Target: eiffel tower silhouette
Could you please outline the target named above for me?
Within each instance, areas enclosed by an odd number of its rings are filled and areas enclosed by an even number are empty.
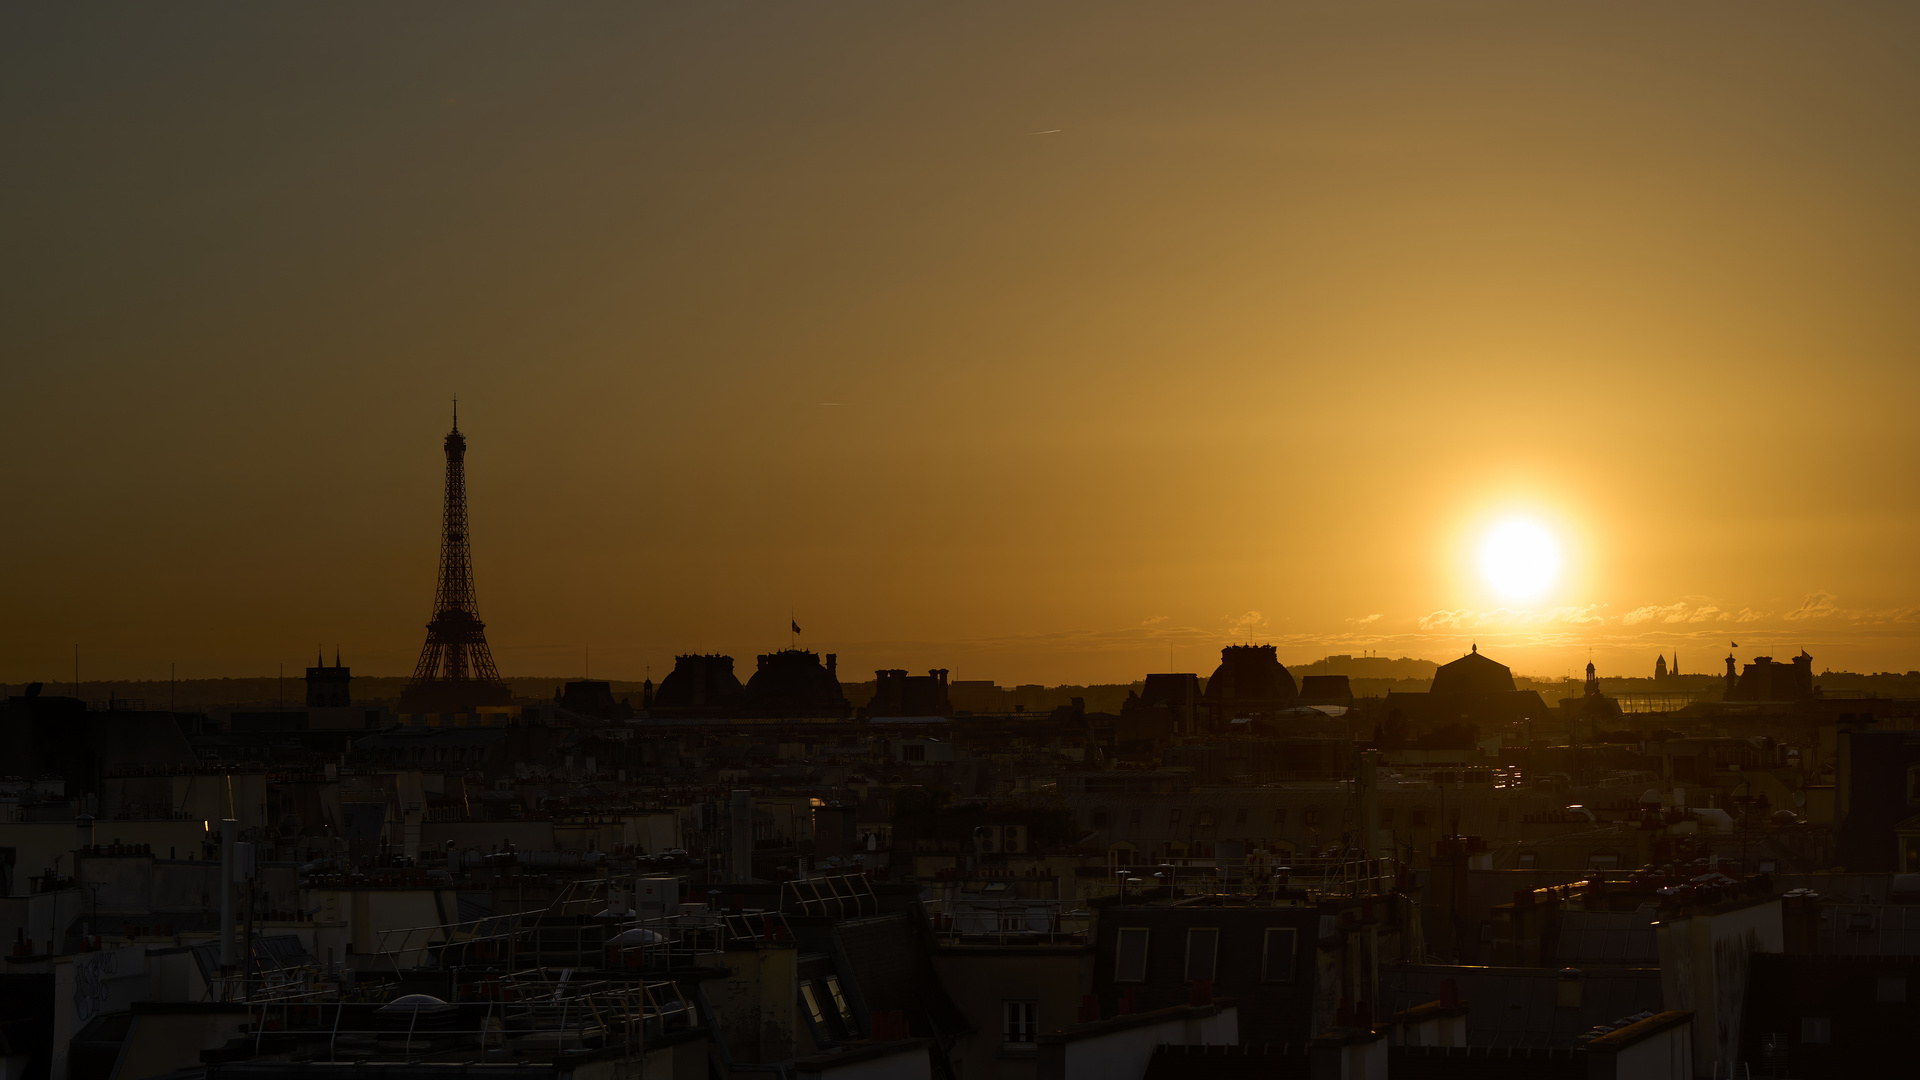
[[[439,576],[432,619],[427,625],[428,636],[412,677],[402,692],[398,711],[404,715],[469,713],[478,706],[507,705],[511,698],[510,688],[499,678],[477,610],[468,527],[464,473],[465,437],[458,429],[456,400],[452,430],[445,436],[446,471],[443,530]]]

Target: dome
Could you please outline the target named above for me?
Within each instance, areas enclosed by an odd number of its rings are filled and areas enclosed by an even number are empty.
[[[850,709],[832,663],[823,666],[819,655],[810,651],[792,648],[758,656],[758,668],[745,687],[745,705],[754,712],[785,716],[845,716]]]
[[[1271,645],[1234,645],[1223,648],[1221,662],[1208,681],[1202,700],[1220,705],[1270,706],[1291,701],[1299,695],[1293,676],[1277,660],[1275,647]]]
[[[1509,668],[1477,653],[1477,644],[1470,654],[1442,666],[1436,672],[1429,692],[1435,694],[1470,695],[1486,695],[1513,692],[1517,689]]]

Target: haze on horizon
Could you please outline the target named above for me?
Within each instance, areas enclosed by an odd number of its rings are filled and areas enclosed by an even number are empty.
[[[1287,663],[1365,650],[1446,660],[1476,644],[1524,674],[1647,674],[1658,651],[1709,672],[1737,639],[1740,654],[1813,652],[1817,668],[1920,669],[1914,404],[1920,378],[1920,9],[1896,4],[1407,4],[483,5],[13,6],[0,13],[0,328],[5,374],[0,680],[67,679],[78,641],[88,679],[271,673],[338,644],[358,674],[411,671],[432,597],[448,399],[461,399],[480,608],[504,675],[561,675],[659,678],[677,651],[729,651],[743,674],[798,621],[850,678],[895,665],[1014,682],[1125,682],[1151,670],[1211,670],[1224,642],[1273,641]],[[1525,602],[1502,598],[1475,563],[1482,539],[1515,518],[1554,537],[1558,571]]]

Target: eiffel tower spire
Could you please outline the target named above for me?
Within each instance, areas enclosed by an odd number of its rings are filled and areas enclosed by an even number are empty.
[[[465,438],[458,428],[456,410],[453,429],[445,437],[444,448],[447,461],[442,544],[433,618],[427,625],[428,635],[414,673],[402,694],[399,712],[412,715],[462,713],[482,705],[505,705],[510,699],[510,689],[499,679],[477,610],[468,529],[464,472]]]

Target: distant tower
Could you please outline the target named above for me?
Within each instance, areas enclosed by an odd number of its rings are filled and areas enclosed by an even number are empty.
[[[1664,679],[1668,674],[1668,666],[1665,656],[1662,655],[1657,658],[1654,673],[1655,679]]]
[[[1728,699],[1732,699],[1738,690],[1738,679],[1736,671],[1736,658],[1730,653],[1726,659],[1726,670],[1725,681],[1726,689],[1725,694]]]
[[[324,656],[321,652],[316,658],[316,666],[308,668],[306,676],[306,707],[311,708],[347,707],[351,705],[350,686],[351,677],[350,670],[341,664],[337,652],[335,664],[331,667],[324,665]]]
[[[1590,661],[1586,668],[1585,694],[1589,697],[1598,696],[1600,692],[1595,665]]]
[[[427,638],[412,678],[401,694],[399,712],[412,715],[462,713],[476,706],[508,704],[511,690],[500,680],[484,636],[484,626],[477,613],[469,539],[464,474],[465,437],[458,431],[456,410],[453,428],[445,438],[446,471],[443,532],[438,584]]]

